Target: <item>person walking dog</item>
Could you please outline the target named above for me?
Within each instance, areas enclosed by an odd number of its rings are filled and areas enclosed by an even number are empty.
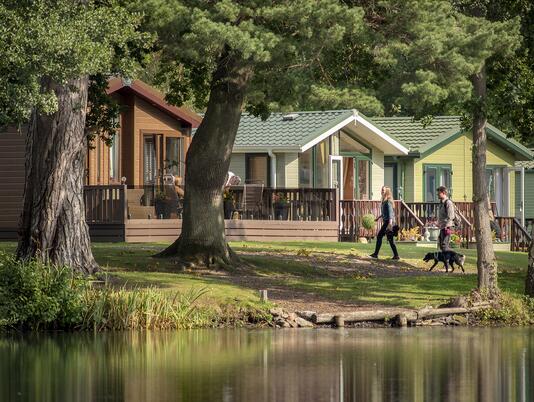
[[[381,208],[381,215],[374,220],[377,221],[382,217],[383,223],[377,235],[377,239],[374,253],[369,256],[373,258],[377,258],[382,244],[383,237],[386,236],[394,255],[392,259],[396,260],[400,259],[394,240],[394,235],[395,235],[393,227],[395,218],[394,211],[394,206],[391,188],[383,186],[381,190],[382,199]]]
[[[452,228],[455,226],[454,221],[456,215],[454,202],[448,198],[448,189],[441,185],[437,190],[437,194],[440,201],[438,212],[438,223],[440,230],[438,241],[439,249],[442,251],[450,250],[450,240],[452,232]]]

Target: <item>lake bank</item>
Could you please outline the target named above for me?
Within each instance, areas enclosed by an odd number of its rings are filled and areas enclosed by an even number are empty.
[[[399,247],[403,260],[398,262],[387,259],[374,260],[367,258],[371,245],[340,243],[297,242],[293,243],[232,243],[245,264],[234,271],[176,271],[173,261],[151,258],[164,244],[135,244],[97,243],[93,245],[94,254],[101,267],[109,291],[121,292],[124,300],[131,293],[155,292],[172,300],[178,297],[188,306],[184,309],[195,317],[182,326],[187,328],[210,327],[263,326],[273,325],[275,318],[268,311],[276,306],[290,313],[310,310],[318,314],[331,313],[339,314],[387,308],[417,310],[427,306],[436,307],[459,295],[465,295],[476,286],[475,254],[473,250],[460,250],[466,254],[466,274],[440,272],[437,268],[432,273],[422,260],[421,249],[404,245]],[[497,251],[500,287],[513,298],[520,301],[526,265],[526,254]],[[147,326],[134,316],[131,320],[112,318],[120,324],[110,325],[111,319],[101,317],[99,329],[128,329],[128,322],[133,321],[138,329]],[[511,312],[508,306],[501,312],[492,310],[487,319],[501,321],[511,325],[519,325],[509,319],[518,313],[516,305]],[[13,243],[0,243],[0,248],[8,253],[15,248]],[[269,303],[261,302],[258,290],[267,290]],[[177,325],[164,324],[164,328],[173,328]],[[125,301],[123,311],[128,309]],[[455,319],[452,325],[459,325]],[[146,314],[156,314],[151,310]]]

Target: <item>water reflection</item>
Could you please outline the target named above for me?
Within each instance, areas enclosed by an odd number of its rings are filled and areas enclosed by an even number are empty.
[[[68,402],[75,401],[180,401],[184,402],[348,401],[534,401],[534,329],[484,329],[428,328],[424,329],[320,330],[250,331],[240,330],[211,330],[158,333],[78,334],[6,336],[0,339],[0,401],[16,401]]]

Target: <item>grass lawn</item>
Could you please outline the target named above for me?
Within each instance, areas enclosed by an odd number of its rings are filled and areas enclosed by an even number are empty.
[[[446,275],[439,264],[432,273],[427,273],[428,265],[421,260],[425,253],[431,250],[410,245],[399,245],[399,253],[403,259],[399,264],[385,257],[375,262],[367,258],[375,246],[371,244],[305,242],[272,242],[266,243],[237,242],[231,244],[249,265],[237,273],[192,273],[174,272],[173,261],[150,258],[153,254],[163,248],[165,244],[138,244],[94,243],[93,248],[95,257],[104,270],[112,275],[118,283],[136,287],[153,286],[169,292],[186,291],[192,288],[206,287],[210,290],[203,302],[221,304],[235,302],[258,303],[257,289],[283,289],[288,294],[293,293],[306,296],[313,303],[314,298],[359,306],[368,304],[410,307],[439,304],[456,295],[466,293],[476,286],[476,250],[458,250],[466,256],[466,275],[456,273]],[[499,268],[499,281],[501,289],[516,294],[522,294],[527,264],[527,254],[496,251]],[[0,251],[12,251],[16,245],[12,243],[0,243]],[[384,256],[391,252],[386,243],[383,249]]]

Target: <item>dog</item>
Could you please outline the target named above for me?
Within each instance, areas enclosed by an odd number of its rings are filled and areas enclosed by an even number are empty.
[[[449,263],[453,271],[450,272],[454,272],[455,268],[454,264],[458,265],[461,269],[464,274],[465,272],[464,268],[465,256],[455,252],[451,250],[444,251],[432,252],[427,253],[423,259],[423,261],[427,262],[432,260],[435,262],[429,270],[430,273],[433,269],[439,262],[443,262],[445,267],[446,272],[448,273]]]

